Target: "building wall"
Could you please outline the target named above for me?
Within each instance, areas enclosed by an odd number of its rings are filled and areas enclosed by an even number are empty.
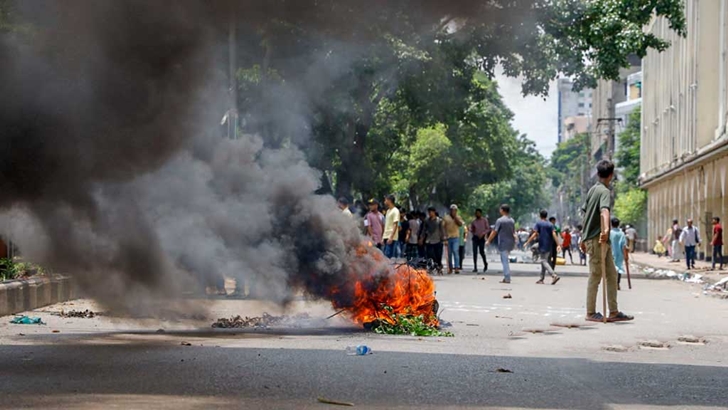
[[[564,122],[568,117],[586,116],[590,115],[592,107],[592,94],[593,90],[588,89],[577,92],[573,91],[573,82],[567,78],[562,78],[558,80],[558,102],[559,106],[558,131],[558,143],[564,142],[568,139],[566,131],[564,127]]]
[[[643,62],[642,140],[640,164],[642,185],[648,190],[648,240],[652,243],[663,235],[675,217],[684,225],[687,218],[693,218],[705,235],[710,230],[707,219],[716,216],[728,220],[725,196],[728,161],[728,142],[725,131],[728,74],[726,56],[728,9],[728,0],[686,0],[686,13],[688,32],[687,37],[681,38],[671,31],[665,19],[655,19],[649,28],[650,32],[671,42],[671,47],[663,53],[649,51]],[[707,243],[701,251],[707,251]]]

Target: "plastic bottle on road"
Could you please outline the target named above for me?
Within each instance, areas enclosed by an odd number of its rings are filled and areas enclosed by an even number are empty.
[[[356,346],[347,346],[346,349],[346,353],[347,355],[356,356],[362,356],[367,355],[372,353],[372,349],[365,345],[358,345]]]

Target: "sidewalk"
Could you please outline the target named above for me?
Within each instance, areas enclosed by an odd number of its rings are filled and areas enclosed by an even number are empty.
[[[677,262],[672,262],[669,257],[659,257],[653,254],[639,252],[630,254],[631,268],[635,274],[638,270],[631,266],[639,266],[639,273],[644,273],[648,276],[661,276],[659,275],[651,275],[650,268],[657,273],[661,271],[673,272],[677,274],[682,274],[686,272],[702,275],[703,282],[711,283],[715,283],[728,276],[728,265],[725,265],[723,270],[710,271],[712,263],[699,260],[695,261],[696,269],[688,270],[684,258]]]

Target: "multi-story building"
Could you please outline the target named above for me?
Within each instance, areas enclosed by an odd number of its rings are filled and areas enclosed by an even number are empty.
[[[704,234],[700,254],[707,253],[710,233],[710,220],[714,215],[728,220],[728,205],[726,201],[726,171],[728,167],[728,139],[726,135],[726,123],[728,115],[728,68],[726,62],[728,0],[687,0],[685,4],[688,32],[684,39],[669,29],[669,23],[663,18],[654,19],[647,30],[652,33],[671,42],[671,48],[661,53],[650,51],[643,61],[643,91],[641,160],[641,185],[648,190],[648,240],[652,243],[665,234],[673,219],[679,219],[684,226],[686,218],[692,218]]]
[[[571,79],[565,78],[560,78],[557,83],[558,91],[558,143],[566,142],[572,136],[565,127],[565,120],[570,117],[589,117],[592,109],[592,89],[586,89],[578,92],[573,90],[573,83]]]

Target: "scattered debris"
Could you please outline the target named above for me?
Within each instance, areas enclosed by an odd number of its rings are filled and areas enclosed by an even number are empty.
[[[74,310],[66,311],[62,310],[59,312],[51,312],[51,314],[57,316],[67,318],[93,318],[102,314],[95,312],[88,309],[82,311],[78,310]]]
[[[685,335],[687,336],[682,336],[678,338],[678,342],[685,344],[694,344],[705,345],[707,342],[707,340],[703,338],[690,335]]]
[[[42,321],[43,320],[39,317],[31,317],[24,315],[20,316],[16,316],[9,322],[12,324],[32,324],[45,325],[46,323]]]
[[[23,333],[18,333],[18,336],[25,336],[25,334]]]
[[[550,326],[567,328],[569,329],[580,328],[586,325],[584,325],[580,323],[551,323]]]
[[[670,345],[666,342],[662,342],[655,340],[649,340],[647,341],[642,341],[638,343],[639,347],[641,348],[654,349],[658,349],[665,350],[670,348]]]
[[[728,277],[722,279],[718,282],[714,284],[710,285],[706,285],[703,289],[703,294],[706,295],[720,298],[721,299],[728,299]]]
[[[191,346],[193,345],[189,342],[181,342],[181,345],[184,346]]]
[[[318,402],[326,404],[342,406],[353,407],[355,403],[333,400],[322,397],[318,397]]]
[[[212,328],[267,328],[271,326],[282,325],[292,326],[299,324],[300,321],[310,319],[309,315],[305,313],[292,316],[273,316],[267,313],[263,313],[263,315],[258,317],[243,317],[239,315],[229,318],[220,318],[212,324]]]
[[[551,328],[541,329],[543,328],[525,328],[521,331],[536,334],[544,334],[555,333],[557,329]]]
[[[502,316],[500,316],[496,315],[495,318],[508,319],[513,319],[512,317]]]
[[[495,371],[495,372],[500,373],[513,373],[513,371],[509,369],[498,367]]]
[[[470,323],[466,324],[466,326],[470,326],[475,327],[479,326],[479,324],[473,324]]]
[[[156,333],[165,333],[165,330],[160,328],[161,329],[156,330]]]
[[[52,333],[60,333],[60,330],[52,330]]]
[[[607,346],[603,347],[603,350],[611,352],[627,352],[629,349],[627,347],[620,345],[609,345],[611,346]]]
[[[512,299],[512,297],[510,293],[509,293],[505,295],[504,294],[503,299]]]

